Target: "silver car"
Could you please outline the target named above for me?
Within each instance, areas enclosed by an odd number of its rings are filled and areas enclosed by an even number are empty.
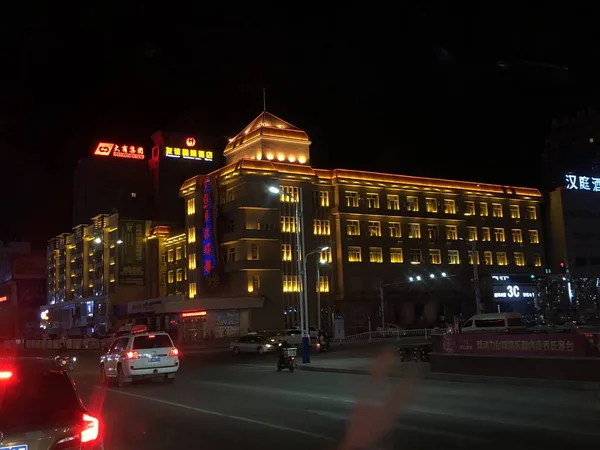
[[[230,350],[236,354],[243,353],[254,353],[261,354],[276,351],[277,345],[271,342],[266,336],[255,334],[249,334],[249,335],[240,337],[240,338],[230,344]]]
[[[68,374],[58,366],[53,360],[44,358],[11,358],[0,358],[0,449],[21,450],[71,450],[83,448],[93,450],[103,450],[103,441],[100,429],[100,421],[84,407]]]

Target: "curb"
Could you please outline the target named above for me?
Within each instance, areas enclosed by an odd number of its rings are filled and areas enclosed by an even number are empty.
[[[496,384],[513,386],[532,387],[555,389],[566,389],[586,391],[600,391],[600,383],[538,379],[480,376],[455,374],[437,373],[430,373],[424,376],[424,380],[467,383]],[[349,374],[369,376],[372,375],[371,371],[362,369],[352,369],[330,368],[314,366],[298,365],[299,370],[327,373]],[[400,379],[409,377],[399,374],[391,374],[386,377],[388,378]]]

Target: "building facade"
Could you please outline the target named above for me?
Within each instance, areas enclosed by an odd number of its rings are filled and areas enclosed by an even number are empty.
[[[520,310],[516,303],[528,303],[519,296],[507,296],[506,277],[523,277],[543,274],[545,263],[540,209],[541,193],[535,189],[414,177],[340,169],[332,170],[315,169],[310,166],[310,140],[304,131],[265,111],[229,142],[224,152],[226,165],[213,173],[192,178],[183,184],[179,194],[185,200],[188,266],[188,299],[211,315],[210,309],[236,311],[251,328],[264,329],[292,326],[299,324],[299,292],[306,288],[310,324],[329,324],[332,312],[344,313],[347,329],[366,329],[368,320],[381,321],[379,314],[383,302],[384,321],[411,326],[429,325],[443,317],[474,312],[473,263],[477,262],[479,285],[486,310]],[[301,277],[298,258],[306,258],[307,270],[305,278]]]

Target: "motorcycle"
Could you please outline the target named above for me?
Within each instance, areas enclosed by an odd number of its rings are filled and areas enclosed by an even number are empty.
[[[282,352],[282,358],[278,358],[277,366],[277,370],[279,373],[282,369],[287,368],[291,372],[295,371],[296,365],[295,361],[297,350],[295,347],[290,348],[284,348],[279,350]]]
[[[75,356],[61,355],[55,355],[54,360],[59,367],[64,370],[66,370],[70,372],[74,370],[76,365],[77,358]]]
[[[325,339],[326,340],[322,340],[318,339],[316,347],[317,347],[317,351],[322,352],[327,352],[329,349],[329,340]]]

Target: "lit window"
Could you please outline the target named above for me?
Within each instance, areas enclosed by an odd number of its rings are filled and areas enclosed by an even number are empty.
[[[168,272],[168,283],[170,284],[174,282],[174,272],[175,271],[171,270],[169,271]]]
[[[191,244],[196,242],[196,237],[195,228],[193,227],[188,229],[188,243],[190,243]]]
[[[328,207],[330,206],[329,193],[328,191],[318,191],[319,200],[318,201],[318,205],[322,207]]]
[[[477,233],[477,228],[475,227],[467,227],[468,235],[468,240],[471,241],[477,241],[478,238]]]
[[[195,214],[195,199],[193,198],[191,198],[187,200],[187,213],[188,215],[192,215]]]
[[[176,272],[176,281],[179,282],[183,281],[183,273],[182,269],[177,269]]]
[[[407,196],[406,208],[408,211],[417,212],[419,211],[418,197],[411,196]]]
[[[369,221],[368,224],[368,236],[373,237],[380,237],[381,235],[381,223],[378,221]]]
[[[359,196],[357,192],[351,192],[349,191],[345,193],[346,202],[346,206],[351,207],[358,207],[359,205]]]
[[[437,224],[428,224],[428,238],[430,242],[432,242],[436,241],[439,237],[439,229]]]
[[[523,266],[525,265],[525,261],[524,254],[521,252],[515,252],[514,255],[514,262],[516,266]]]
[[[527,205],[526,214],[527,219],[534,220],[538,219],[537,218],[537,211],[535,206],[528,206]]]
[[[361,252],[361,248],[359,247],[354,246],[348,248],[348,261],[351,262],[360,262],[362,261]]]
[[[491,241],[491,235],[490,228],[488,227],[483,227],[482,230],[482,241],[488,242]]]
[[[249,259],[252,260],[258,260],[259,258],[259,245],[257,244],[251,244],[250,249],[250,255]]]
[[[492,252],[490,251],[484,251],[484,264],[487,265],[493,265],[493,259]]]
[[[403,263],[403,250],[400,248],[391,248],[390,251],[390,262],[393,263]]]
[[[332,261],[332,255],[331,248],[327,248],[329,249],[319,251],[319,261],[323,263],[331,263]]]
[[[465,213],[463,213],[467,216],[471,216],[475,215],[475,203],[472,201],[466,201],[465,204]]]
[[[283,292],[300,292],[300,287],[299,276],[295,275],[283,275],[282,278],[282,284]]]
[[[370,250],[370,262],[375,263],[382,263],[383,261],[383,255],[382,248],[378,247],[370,247],[369,252]]]
[[[456,225],[447,225],[446,228],[446,239],[449,240],[458,240],[458,236],[457,227]]]
[[[137,193],[133,192],[131,192],[131,196],[132,198],[136,198],[137,197]]]
[[[487,217],[489,214],[488,208],[488,204],[484,202],[481,202],[480,205],[480,216],[483,217]]]
[[[532,243],[536,244],[539,243],[539,231],[537,230],[529,230],[529,242]]]
[[[437,265],[442,263],[441,253],[441,249],[429,249],[429,260],[430,264],[435,264]]]
[[[195,282],[191,282],[190,284],[189,282],[189,298],[192,299],[196,297],[197,291],[196,283]]]
[[[368,208],[373,208],[378,209],[379,207],[379,195],[375,193],[367,193],[366,197],[367,201],[367,204]]]
[[[460,260],[459,251],[457,250],[448,250],[448,264],[455,265],[460,264]]]
[[[497,252],[496,256],[497,264],[497,265],[501,266],[505,266],[508,265],[508,261],[506,252]]]
[[[389,233],[390,237],[398,238],[402,238],[401,229],[401,224],[397,222],[390,222],[389,225]]]
[[[502,228],[494,228],[495,240],[497,242],[505,242],[505,230]]]
[[[421,238],[420,224],[411,223],[413,224],[409,224],[409,235],[408,237],[412,239],[417,239]]]
[[[287,203],[295,203],[299,201],[299,188],[296,186],[280,186],[280,201]]]
[[[329,288],[329,280],[328,276],[320,276],[319,279],[318,292],[324,293],[328,293],[330,291]]]
[[[510,205],[509,207],[510,213],[510,217],[513,219],[520,219],[520,209],[518,205]]]
[[[360,234],[360,224],[358,220],[347,220],[346,228],[347,230],[347,235],[352,236],[359,236]]]
[[[469,264],[472,265],[473,265],[473,251],[471,250],[468,251],[468,256]],[[475,253],[475,257],[478,265],[480,264],[479,253],[477,250]]]
[[[433,198],[426,198],[426,212],[433,213],[437,213],[438,211],[438,203],[437,199]]]
[[[189,270],[195,270],[196,268],[196,257],[195,253],[190,253],[188,256],[188,266]]]
[[[330,220],[322,219],[313,219],[313,229],[314,235],[324,235],[329,236],[330,234]]]
[[[177,247],[176,250],[176,261],[178,261],[182,259],[182,249],[181,247]]]
[[[249,293],[258,292],[260,288],[260,276],[258,275],[249,275],[248,280],[248,285],[247,290]]]
[[[534,254],[533,257],[534,266],[537,267],[541,267],[542,265],[542,259],[540,254]]]
[[[173,262],[174,260],[174,251],[173,249],[169,249],[168,252],[168,262]]]
[[[387,195],[387,208],[391,210],[399,210],[400,208],[400,203],[399,196],[397,195]]]
[[[290,216],[281,216],[281,232],[284,233],[295,233],[296,231],[296,217]]]
[[[410,249],[409,254],[410,263],[413,264],[421,264],[422,262],[422,253],[421,249]]]
[[[290,244],[282,244],[282,261],[292,261],[292,245]]]
[[[500,218],[504,217],[503,216],[503,212],[502,205],[500,204],[492,204],[492,213],[493,217]]]
[[[444,199],[444,213],[447,214],[456,214],[456,204],[455,200],[449,199]]]
[[[512,229],[512,239],[514,243],[522,243],[523,241],[522,234],[522,230],[520,229]]]

